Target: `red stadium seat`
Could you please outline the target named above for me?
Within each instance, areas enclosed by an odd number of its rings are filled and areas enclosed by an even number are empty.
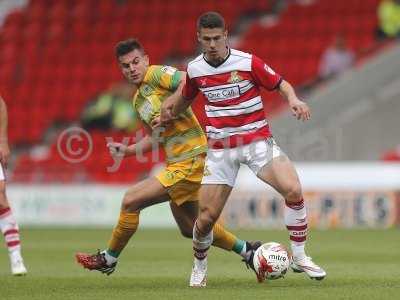
[[[318,71],[318,65],[321,54],[332,41],[335,35],[342,34],[346,36],[349,46],[357,52],[361,52],[372,45],[376,26],[376,8],[379,0],[351,0],[347,1],[315,1],[308,5],[300,4],[290,4],[280,17],[280,21],[276,27],[264,27],[254,23],[246,33],[240,46],[243,50],[257,49],[257,55],[269,63],[279,72],[285,72],[284,77],[296,84],[305,83],[316,76]],[[260,44],[260,40],[264,40],[264,45]],[[274,34],[275,29],[278,34]]]
[[[120,40],[133,36],[141,40],[150,56],[152,63],[161,64],[170,56],[193,55],[197,48],[195,21],[199,14],[211,10],[218,10],[225,16],[228,27],[231,31],[243,13],[269,11],[271,1],[239,0],[235,2],[208,0],[201,1],[161,0],[114,1],[30,0],[27,8],[8,15],[0,32],[0,86],[9,106],[11,142],[17,144],[36,143],[42,140],[44,132],[56,121],[76,122],[86,102],[116,81],[122,80],[114,55],[114,44]],[[260,24],[253,24],[243,36],[239,48],[255,53],[295,84],[304,83],[316,75],[319,57],[334,35],[342,32],[348,37],[350,45],[357,51],[362,47],[369,47],[373,41],[373,33],[377,23],[375,10],[379,0],[325,1],[315,1],[310,5],[289,4],[288,9],[283,11],[277,25],[264,27]],[[66,166],[56,152],[52,152],[46,162],[36,163],[23,156],[17,163],[14,178],[21,180],[70,181],[83,176],[89,180],[98,180],[104,182],[129,182],[143,176],[154,163],[142,164],[132,160],[123,165],[120,173],[110,174],[105,171],[105,166],[112,162],[104,145],[104,136],[116,134],[110,133],[95,133],[97,151],[93,158],[78,168]],[[268,108],[279,109],[281,102],[268,93]],[[202,121],[206,120],[200,99],[194,105]],[[36,171],[43,175],[34,177]]]

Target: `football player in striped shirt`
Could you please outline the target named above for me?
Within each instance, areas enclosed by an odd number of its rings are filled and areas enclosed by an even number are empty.
[[[120,254],[138,228],[140,211],[145,208],[158,203],[169,201],[172,213],[183,236],[192,238],[193,226],[198,210],[198,193],[203,175],[204,165],[207,148],[207,141],[202,129],[190,108],[184,111],[163,130],[152,131],[151,126],[154,119],[159,117],[161,103],[168,97],[172,95],[180,95],[184,84],[184,74],[173,67],[154,65],[149,65],[149,59],[140,43],[134,39],[129,39],[116,44],[116,56],[123,74],[130,83],[137,87],[133,100],[133,105],[144,125],[150,134],[135,144],[127,146],[121,143],[109,143],[108,146],[112,156],[123,157],[142,154],[155,148],[160,143],[166,152],[167,166],[157,176],[146,179],[134,185],[125,193],[122,203],[119,220],[113,232],[107,249],[96,254],[76,253],[76,259],[84,267],[91,270],[97,270],[109,275],[114,271]],[[260,246],[261,242],[247,242],[239,239],[217,223],[214,227],[212,244],[228,251],[232,250],[242,256],[246,263],[251,260],[254,250]]]
[[[292,163],[274,141],[264,112],[260,89],[277,90],[286,98],[294,116],[304,121],[310,119],[310,110],[306,103],[298,99],[292,86],[257,56],[230,48],[228,44],[227,32],[223,17],[215,12],[208,12],[199,17],[197,24],[198,38],[204,53],[188,63],[186,84],[181,96],[168,98],[162,105],[160,123],[167,122],[188,108],[200,91],[206,99],[205,111],[208,118],[206,129],[209,145],[206,162],[206,171],[203,177],[199,203],[200,207],[198,218],[195,223],[193,236],[194,256],[194,264],[189,286],[204,286],[207,272],[207,258],[206,253],[212,241],[212,229],[220,214],[232,190],[241,164],[247,165],[257,177],[276,189],[285,199],[284,219],[289,235],[293,257],[292,268],[295,272],[305,272],[310,278],[321,280],[326,276],[326,272],[312,261],[305,253],[305,246],[307,234],[307,222],[306,209],[298,176]]]
[[[11,270],[12,274],[18,276],[27,274],[27,270],[24,264],[21,252],[21,245],[20,241],[19,228],[15,218],[8,202],[6,194],[6,188],[4,168],[6,168],[10,152],[8,144],[8,133],[7,135],[8,119],[6,104],[0,95],[0,229],[4,237],[8,249],[11,266]]]

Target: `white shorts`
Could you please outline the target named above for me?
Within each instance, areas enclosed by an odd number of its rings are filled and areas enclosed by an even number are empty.
[[[278,156],[285,155],[276,143],[273,137],[258,141],[239,147],[227,149],[209,149],[207,155],[202,183],[203,184],[226,184],[233,187],[241,164],[245,164],[257,175],[261,168]]]

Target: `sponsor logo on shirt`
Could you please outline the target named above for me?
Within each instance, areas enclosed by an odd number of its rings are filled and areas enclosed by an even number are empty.
[[[210,102],[220,101],[225,100],[236,98],[240,96],[240,90],[238,85],[234,86],[223,88],[205,91],[204,94]]]
[[[153,115],[153,108],[151,102],[148,100],[147,99],[138,109],[138,111],[141,118],[143,120],[147,123],[150,123],[152,115]]]

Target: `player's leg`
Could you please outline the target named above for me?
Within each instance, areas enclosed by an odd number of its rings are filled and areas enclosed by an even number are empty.
[[[121,207],[120,216],[117,224],[113,231],[109,244],[107,252],[109,254],[116,258],[118,257],[127,244],[132,235],[136,232],[139,222],[139,215],[141,210],[152,205],[164,202],[169,200],[167,190],[160,183],[157,179],[153,177],[142,181],[136,184],[127,190],[124,196]]]
[[[121,207],[120,215],[117,224],[114,229],[107,249],[97,254],[91,255],[83,253],[79,253],[76,255],[78,262],[84,266],[85,268],[98,270],[109,275],[114,271],[119,255],[128,243],[130,239],[137,230],[139,223],[139,215],[141,210],[152,205],[163,202],[168,201],[169,197],[166,188],[157,180],[159,179],[153,177],[142,181],[136,184],[127,190],[124,196]]]
[[[11,266],[11,270],[13,275],[23,275],[27,273],[21,254],[21,246],[20,241],[19,228],[8,202],[6,194],[6,186],[3,171],[0,164],[0,229],[3,235],[8,249],[10,260]]]
[[[203,184],[200,190],[199,203],[199,211],[198,216],[193,227],[193,239],[194,263],[189,285],[193,287],[202,287],[206,286],[207,270],[207,252],[213,241],[213,232],[212,230],[214,225],[217,221],[230,194],[232,187],[225,184]]]
[[[234,185],[240,165],[238,157],[238,152],[234,149],[215,150],[209,149],[207,155],[205,166],[205,170],[199,195],[199,210],[197,218],[193,227],[193,238],[194,262],[189,285],[193,287],[204,287],[206,284],[207,270],[207,252],[213,241],[213,235],[212,228],[217,221]]]
[[[78,254],[77,259],[86,268],[99,270],[109,275],[114,271],[118,257],[132,236],[136,232],[139,222],[139,212],[146,207],[169,200],[173,197],[179,198],[181,201],[185,201],[187,187],[184,184],[181,189],[176,185],[188,175],[188,170],[203,170],[204,162],[204,156],[198,156],[187,160],[169,164],[155,177],[147,179],[133,186],[126,192],[123,200],[119,219],[117,224],[113,231],[108,248],[100,253],[94,255]]]
[[[293,256],[293,262],[292,266],[294,270],[301,272],[306,272],[312,279],[322,279],[326,276],[326,272],[321,268],[312,262],[312,260],[305,253],[305,247],[307,235],[307,218],[306,209],[302,193],[300,182],[296,171],[292,163],[286,155],[275,156],[272,160],[261,168],[257,174],[260,179],[274,187],[285,199],[285,204],[284,217],[286,226],[289,232],[292,252]],[[276,151],[280,151],[278,147]]]
[[[227,230],[218,222],[213,226],[213,240],[212,245],[228,251],[233,251],[244,258],[246,260],[251,256],[253,248],[258,247],[259,242],[248,242],[240,239]],[[177,224],[183,236],[192,239],[193,233],[193,227],[199,210],[198,201],[188,201],[179,205],[178,205],[172,201],[170,203],[171,210]]]
[[[183,235],[188,237],[192,237],[193,225],[198,213],[199,207],[198,208],[199,191],[203,177],[205,160],[205,155],[203,154],[197,156],[168,166],[168,168],[157,177],[164,186],[168,187],[168,192],[171,199],[171,209],[177,223],[180,228]],[[238,239],[233,235],[225,230],[218,222],[214,227],[213,231],[213,244],[221,248],[229,250],[233,249],[235,252],[247,254],[246,248],[250,249],[253,245],[249,245],[244,241]],[[222,160],[225,158],[220,155],[217,160]],[[216,182],[215,178],[211,181]]]
[[[197,216],[198,206],[196,201],[189,201],[178,205],[171,200],[170,205],[171,211],[174,218],[182,235],[187,238],[192,238],[192,234],[194,221]]]

